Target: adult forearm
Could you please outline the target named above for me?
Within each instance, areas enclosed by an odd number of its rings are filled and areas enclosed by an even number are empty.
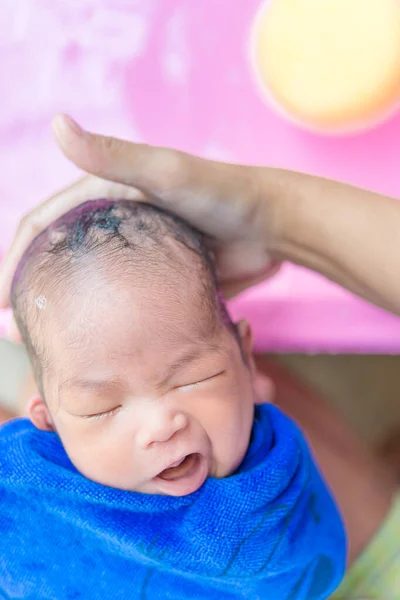
[[[288,260],[318,272],[371,302],[400,315],[400,202],[395,199],[380,195],[341,183],[307,175],[280,170],[260,169],[261,190],[274,204],[274,217],[273,236],[269,228],[269,239],[270,251],[278,258]]]

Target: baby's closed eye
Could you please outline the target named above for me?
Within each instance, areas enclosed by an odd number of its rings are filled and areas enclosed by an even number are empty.
[[[182,384],[178,385],[174,387],[174,390],[181,390],[185,391],[193,388],[194,387],[210,381],[215,379],[221,376],[226,374],[227,371],[224,369],[214,374],[195,381]]]
[[[174,386],[172,391],[189,391],[194,388],[200,385],[205,384],[218,378],[226,374],[227,373],[226,368],[217,372],[197,380],[181,384]],[[94,421],[108,418],[118,413],[122,407],[122,403],[112,408],[102,412],[86,414],[79,414],[73,415],[86,420]]]
[[[122,406],[123,405],[119,405],[115,407],[106,411],[104,411],[100,413],[95,413],[87,415],[79,415],[80,417],[85,419],[96,420],[106,418],[112,416],[117,413]]]

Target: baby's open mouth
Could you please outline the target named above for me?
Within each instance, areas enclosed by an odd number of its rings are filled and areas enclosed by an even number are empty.
[[[158,476],[159,477],[164,480],[169,481],[189,476],[195,471],[198,465],[200,459],[200,455],[196,453],[192,453],[183,458],[179,461],[170,467],[161,472]]]
[[[162,493],[175,496],[183,496],[194,492],[202,486],[206,479],[209,473],[209,464],[207,458],[199,453],[190,453],[178,461],[172,464],[157,475],[153,480],[156,482],[159,493]]]

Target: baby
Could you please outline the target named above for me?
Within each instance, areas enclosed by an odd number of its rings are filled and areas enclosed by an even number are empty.
[[[232,323],[218,288],[213,258],[201,234],[178,218],[144,203],[100,201],[86,203],[64,216],[36,238],[21,261],[13,281],[11,299],[14,314],[31,359],[40,395],[29,402],[30,419],[11,422],[0,429],[0,556],[0,590],[6,597],[37,598],[226,598],[323,599],[333,592],[344,573],[345,541],[341,520],[298,429],[272,405],[257,406],[251,332],[247,322]]]

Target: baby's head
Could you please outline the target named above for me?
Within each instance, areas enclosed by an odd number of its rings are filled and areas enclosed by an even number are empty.
[[[253,420],[255,393],[250,331],[246,322],[232,323],[219,293],[213,260],[201,234],[177,217],[146,204],[103,200],[83,204],[58,220],[35,239],[22,258],[12,284],[11,301],[16,319],[31,359],[41,396],[31,399],[28,413],[38,429],[57,431],[72,462],[83,475],[102,484],[127,490],[181,496],[197,490],[208,476],[226,477],[240,465],[248,447]]]

